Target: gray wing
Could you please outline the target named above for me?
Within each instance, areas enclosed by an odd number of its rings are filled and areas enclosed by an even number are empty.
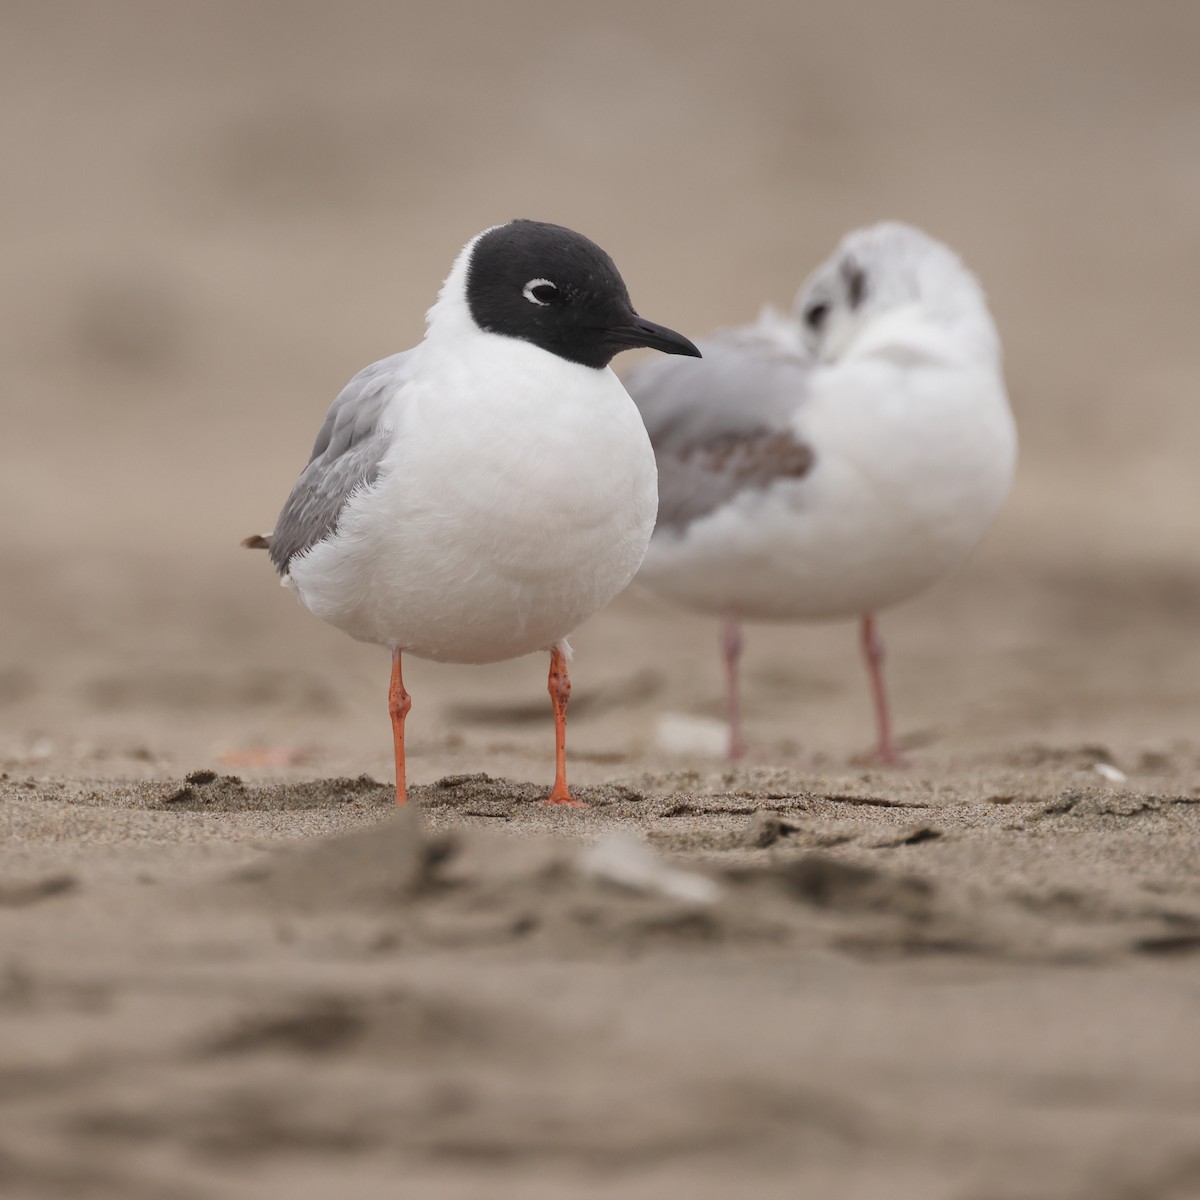
[[[292,559],[334,533],[347,500],[358,489],[374,483],[390,440],[390,430],[381,422],[387,407],[397,390],[406,383],[411,369],[410,350],[382,359],[359,372],[334,400],[314,443],[311,457],[285,504],[268,541],[271,559],[280,574],[285,574]]]
[[[697,343],[704,358],[661,357],[638,366],[623,381],[642,414],[656,454],[659,476],[659,529],[679,530],[720,507],[747,489],[763,489],[779,479],[804,477],[815,463],[812,449],[793,434],[793,419],[807,392],[812,361],[790,323],[767,312],[757,325],[719,333]]]

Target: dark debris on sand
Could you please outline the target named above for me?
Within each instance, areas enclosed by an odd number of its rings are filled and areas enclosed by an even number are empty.
[[[340,777],[286,784],[247,784],[237,775],[220,775],[210,770],[198,770],[187,775],[183,785],[160,787],[156,806],[184,811],[220,811],[308,809],[348,803],[394,803],[394,790],[364,774],[354,778]]]

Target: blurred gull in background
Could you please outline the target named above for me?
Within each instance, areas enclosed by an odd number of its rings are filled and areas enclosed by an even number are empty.
[[[638,579],[660,596],[689,608],[721,615],[731,758],[744,754],[738,688],[742,619],[789,621],[858,617],[877,718],[876,760],[898,762],[882,673],[883,650],[874,614],[914,595],[962,562],[992,523],[1011,487],[1017,440],[1002,375],[999,339],[977,281],[947,247],[906,224],[885,223],[851,233],[801,288],[791,315],[767,307],[755,324],[713,334],[702,343],[703,361],[655,360],[636,367],[625,381],[645,420],[659,462],[659,522]]]

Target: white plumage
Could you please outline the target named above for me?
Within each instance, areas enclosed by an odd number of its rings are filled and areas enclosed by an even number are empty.
[[[559,358],[526,341],[478,329],[464,300],[464,276],[472,242],[460,256],[429,315],[426,339],[400,363],[382,420],[391,435],[375,484],[357,489],[345,505],[335,534],[291,561],[287,580],[308,609],[359,640],[400,647],[418,657],[450,662],[485,664],[552,647],[629,584],[642,560],[654,525],[657,502],[655,458],[633,400],[610,368],[595,369]]]
[[[273,532],[248,539],[246,545],[268,548],[284,582],[310,611],[358,639],[391,647],[394,658],[389,703],[395,742],[398,801],[405,800],[404,722],[411,703],[400,676],[402,654],[458,663],[487,663],[545,649],[552,656],[548,683],[556,722],[556,779],[550,800],[571,804],[565,777],[568,633],[628,585],[642,561],[654,524],[657,504],[656,459],[638,411],[608,363],[622,349],[646,345],[675,354],[698,354],[688,339],[638,316],[612,260],[595,244],[568,229],[537,222],[516,221],[487,230],[464,246],[428,315],[426,338],[416,347],[373,364],[355,376],[334,402]]]
[[[861,617],[876,672],[881,651],[869,617],[916,594],[962,562],[991,525],[1011,487],[1017,440],[1002,376],[999,340],[980,287],[949,249],[911,227],[889,223],[851,233],[803,286],[790,316],[767,310],[757,323],[702,340],[703,361],[656,360],[632,372],[626,381],[645,418],[659,458],[661,519],[638,580],[664,597],[687,607],[726,616],[731,682],[740,645],[735,623],[742,618],[788,621]],[[894,759],[880,677],[876,675],[881,758]],[[730,722],[738,723],[736,693],[730,693]],[[731,749],[742,749],[735,727]],[[772,471],[773,460],[791,469]],[[798,448],[781,457],[779,446]]]

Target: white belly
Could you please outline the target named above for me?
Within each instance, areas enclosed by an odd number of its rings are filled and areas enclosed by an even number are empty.
[[[520,386],[491,388],[488,404],[463,402],[487,382],[472,362],[457,363],[432,386],[414,387],[397,399],[395,444],[375,485],[354,497],[343,512],[336,535],[291,564],[290,580],[307,608],[360,640],[399,647],[422,658],[467,663],[493,662],[550,647],[627,586],[644,557],[657,510],[657,484],[653,453],[636,408],[613,373],[572,365],[512,339],[497,339],[508,361],[492,375],[521,381]]]
[[[1010,488],[1015,460],[1015,431],[1000,379],[990,374],[966,375],[959,383],[933,373],[900,393],[884,393],[855,409],[849,395],[817,396],[798,417],[797,434],[815,448],[815,467],[807,477],[741,493],[734,501],[679,532],[657,533],[638,580],[675,603],[708,612],[736,611],[749,618],[776,620],[828,620],[873,612],[911,597],[962,562],[990,527]]]

